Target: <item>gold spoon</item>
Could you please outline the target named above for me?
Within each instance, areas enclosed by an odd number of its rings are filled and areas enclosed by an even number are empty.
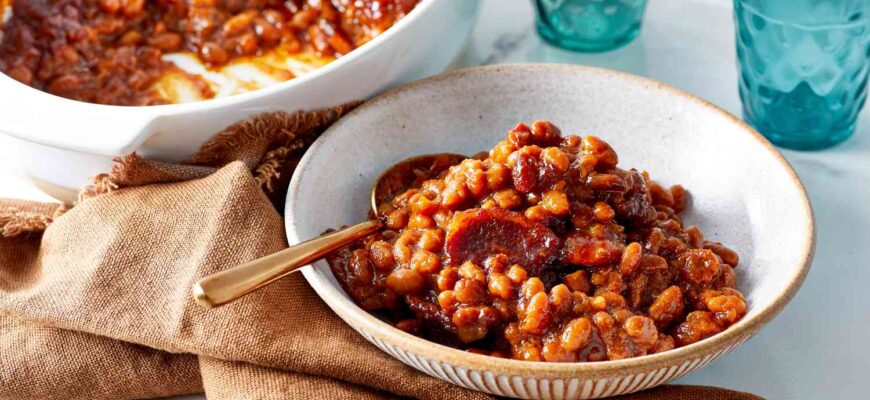
[[[382,220],[385,216],[380,213],[379,205],[388,201],[405,190],[437,175],[442,171],[462,161],[467,157],[457,154],[441,153],[414,157],[399,162],[382,173],[373,185],[371,193],[371,203],[373,214],[378,217],[293,246],[278,252],[214,274],[204,277],[193,285],[193,296],[197,303],[208,308],[216,307],[227,303],[283,277],[339,248],[349,244],[383,228]]]

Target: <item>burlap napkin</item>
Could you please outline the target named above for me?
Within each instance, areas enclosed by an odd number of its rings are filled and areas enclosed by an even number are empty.
[[[211,398],[290,398],[377,399],[399,397],[430,399],[479,399],[490,398],[414,371],[366,342],[327,308],[299,274],[285,278],[232,304],[210,311],[193,304],[190,290],[194,281],[207,275],[287,247],[282,219],[273,204],[283,203],[283,189],[300,154],[320,132],[350,108],[341,108],[306,114],[269,113],[235,125],[220,133],[186,164],[163,164],[132,155],[119,159],[110,173],[97,176],[75,207],[0,199],[0,399],[145,398],[205,392]],[[626,397],[632,399],[758,399],[752,395],[713,388],[668,386]]]

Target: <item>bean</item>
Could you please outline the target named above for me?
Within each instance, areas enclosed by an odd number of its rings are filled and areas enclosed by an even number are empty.
[[[118,40],[118,44],[126,46],[134,45],[140,43],[142,39],[142,35],[139,31],[131,30],[124,33]]]
[[[671,286],[659,294],[650,306],[648,311],[651,318],[661,327],[666,326],[682,314],[684,307],[683,294],[681,289],[677,286]]]
[[[148,39],[148,43],[152,46],[157,48],[165,52],[169,52],[177,50],[181,47],[182,42],[182,38],[179,34],[168,32],[159,34]]]
[[[446,291],[453,288],[456,284],[460,278],[458,272],[457,268],[453,267],[446,267],[441,270],[438,275],[436,282],[437,286],[439,290]]]
[[[511,169],[501,163],[495,163],[486,170],[486,183],[490,192],[495,192],[507,186],[511,181]]]
[[[466,279],[473,280],[479,283],[486,283],[486,274],[481,268],[471,261],[467,261],[460,266],[458,272],[460,277]]]
[[[642,250],[642,246],[636,242],[632,242],[623,251],[619,267],[621,273],[626,276],[634,274],[637,271],[641,264]]]
[[[598,170],[608,169],[616,166],[618,162],[618,158],[616,153],[611,146],[596,136],[588,136],[583,139],[583,151],[587,154],[591,155],[595,157],[595,168]]]
[[[717,242],[705,241],[703,244],[703,248],[708,249],[712,251],[721,258],[722,261],[732,267],[736,267],[739,262],[739,257],[737,253],[729,248]]]
[[[703,285],[710,284],[719,273],[719,262],[712,251],[704,249],[691,249],[680,255],[677,263],[681,277],[691,284],[698,285]]]
[[[588,343],[591,336],[593,326],[591,321],[586,316],[569,321],[563,331],[561,337],[561,344],[564,349],[570,351],[575,351],[583,347]]]
[[[600,222],[611,222],[615,216],[615,211],[607,203],[603,202],[596,202],[594,206],[593,213],[596,219]]]
[[[680,185],[673,185],[669,189],[674,200],[673,208],[676,213],[680,213],[685,210],[688,205],[688,192]]]
[[[553,190],[545,191],[540,205],[544,210],[553,215],[560,216],[566,215],[569,210],[569,201],[567,195],[561,191]]]
[[[507,273],[508,278],[516,285],[522,284],[524,282],[528,279],[528,274],[524,268],[518,265],[514,264],[509,269]]]
[[[669,207],[673,207],[675,203],[672,193],[668,190],[664,188],[656,182],[651,181],[646,184],[654,204],[660,204]]]
[[[410,263],[412,269],[422,274],[432,274],[438,272],[440,269],[440,263],[441,261],[439,256],[432,252],[424,249],[419,249],[413,253]]]
[[[253,22],[254,17],[257,15],[255,11],[250,10],[236,15],[235,15],[225,21],[222,26],[222,31],[225,36],[236,36],[249,29]]]
[[[387,278],[386,283],[388,287],[400,295],[404,295],[420,291],[424,285],[424,278],[418,272],[411,269],[400,268],[391,272]]]
[[[307,29],[318,17],[319,11],[315,9],[305,9],[298,12],[291,17],[290,24],[293,27],[298,30]]]
[[[128,17],[133,17],[138,15],[142,13],[145,5],[145,0],[121,0],[123,14]]]
[[[422,234],[417,244],[423,249],[433,252],[437,251],[443,247],[444,241],[444,231],[437,229],[426,229]]]
[[[547,147],[542,153],[542,160],[556,172],[563,172],[567,171],[570,164],[570,161],[567,155],[558,148],[556,147]]]
[[[516,208],[522,204],[522,200],[518,192],[512,189],[505,189],[497,192],[493,193],[493,199],[496,203],[499,208],[510,209]]]
[[[243,55],[252,55],[256,53],[258,49],[258,42],[255,34],[251,33],[246,33],[241,35],[238,39],[236,47],[236,53]]]
[[[623,324],[625,330],[635,343],[648,348],[653,348],[657,342],[658,336],[658,332],[656,328],[655,323],[651,318],[642,316],[632,316],[627,318]]]
[[[488,292],[495,297],[507,300],[512,298],[514,293],[513,284],[507,276],[499,273],[490,275],[488,283]]]
[[[559,143],[561,140],[561,132],[559,128],[550,121],[542,120],[538,120],[533,122],[531,130],[531,134],[536,144],[543,145],[551,145]]]
[[[217,44],[212,42],[208,42],[200,48],[200,55],[203,59],[203,60],[212,65],[222,65],[226,63],[229,57],[225,50]]]
[[[458,301],[467,304],[477,304],[485,300],[486,294],[481,284],[476,281],[469,279],[460,279],[456,284],[454,288],[454,295]]]
[[[282,36],[282,32],[264,18],[260,17],[254,18],[254,29],[257,36],[261,38],[265,44],[270,45],[274,44],[280,41]]]
[[[395,260],[392,251],[392,246],[388,243],[384,241],[374,241],[369,247],[369,257],[374,266],[380,270],[385,270],[387,271],[392,270],[395,265]]]
[[[525,316],[522,320],[520,327],[521,330],[528,333],[541,335],[546,330],[549,325],[551,318],[550,304],[546,293],[540,292],[532,297],[526,309]]]

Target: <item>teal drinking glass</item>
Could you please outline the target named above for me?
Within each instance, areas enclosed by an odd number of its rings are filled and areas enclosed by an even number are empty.
[[[787,148],[808,150],[825,148],[840,143],[852,135],[858,114],[866,100],[868,76],[870,68],[870,0],[734,0],[734,14],[739,72],[739,91],[742,102],[744,119],[775,144]]]
[[[632,41],[639,33],[647,0],[533,0],[537,12],[536,25],[540,36],[553,45],[570,50],[589,52],[597,52],[611,50],[622,46]]]

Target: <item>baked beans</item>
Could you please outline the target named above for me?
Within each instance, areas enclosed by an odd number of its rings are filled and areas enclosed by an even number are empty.
[[[183,72],[161,57],[166,53],[189,52],[197,55],[202,62],[211,67],[221,66],[236,58],[261,55],[275,47],[289,53],[311,51],[327,59],[341,57],[384,31],[413,9],[418,0],[324,0],[316,1],[294,0],[14,0],[11,5],[12,17],[0,27],[0,71],[21,82],[41,90],[67,98],[95,103],[121,105],[153,105],[169,102],[155,91],[154,84],[167,72],[187,75],[200,92],[202,99],[215,96],[208,82]],[[4,10],[0,1],[0,16]]]
[[[342,286],[364,310],[382,313],[400,328],[431,340],[477,353],[533,361],[567,362],[615,360],[652,354],[695,343],[725,330],[746,314],[746,302],[736,286],[737,253],[718,242],[708,241],[697,227],[684,225],[678,214],[688,206],[688,193],[681,185],[666,187],[652,180],[648,173],[618,167],[618,155],[610,145],[595,136],[564,136],[552,122],[537,121],[530,126],[518,123],[488,154],[463,161],[380,205],[390,229],[370,236],[327,257]]]

